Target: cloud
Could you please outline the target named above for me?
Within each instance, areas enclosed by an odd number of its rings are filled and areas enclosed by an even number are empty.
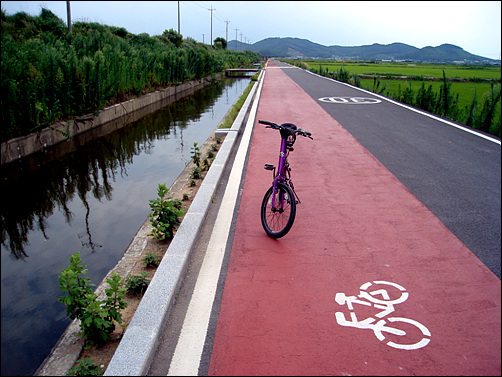
[[[454,44],[471,53],[492,58],[500,58],[501,32],[501,1],[464,1],[455,3],[448,1],[405,1],[397,3],[393,1],[290,1],[216,1],[212,2],[192,1],[180,1],[181,34],[185,37],[191,37],[201,42],[210,43],[212,14],[212,38],[228,36],[229,41],[236,38],[252,44],[268,37],[295,37],[307,39],[319,44],[328,45],[356,46],[365,44],[402,42],[419,48],[447,43]],[[123,27],[133,34],[145,33],[158,36],[166,29],[178,30],[178,2],[137,1],[71,1],[72,20],[83,20]],[[39,2],[35,1],[3,1],[1,6],[11,14],[21,10],[37,16],[42,6],[46,6],[66,22],[66,2],[58,1]]]

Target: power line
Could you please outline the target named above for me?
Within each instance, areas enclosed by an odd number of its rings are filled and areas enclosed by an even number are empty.
[[[226,39],[228,43],[228,30],[229,26],[237,26],[229,20],[224,20],[223,15],[214,8],[213,8],[212,4],[208,5],[207,3],[200,1],[183,1],[182,3],[190,8],[190,11],[196,13],[204,18],[206,17],[199,11],[202,9],[209,10],[211,13],[211,47],[213,44],[213,27],[219,33],[223,33],[223,29],[218,27],[217,25],[213,24],[213,16],[216,21],[220,21],[226,24],[225,31]],[[236,34],[236,42],[237,44],[238,38]],[[241,40],[244,33],[241,33]],[[188,3],[192,3],[191,5]],[[234,27],[231,28],[234,29]]]

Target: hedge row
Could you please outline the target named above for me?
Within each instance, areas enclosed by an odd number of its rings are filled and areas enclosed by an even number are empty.
[[[152,37],[145,33],[137,35],[129,33],[126,29],[93,23],[81,22],[74,23],[70,33],[64,22],[47,9],[42,9],[40,16],[30,16],[22,11],[8,17],[3,9],[1,15],[1,90],[0,94],[1,118],[1,142],[39,130],[55,122],[90,112],[96,112],[104,106],[166,86],[188,80],[197,79],[230,68],[246,66],[259,60],[260,56],[249,51],[243,52],[215,49],[189,38],[184,39],[173,30],[166,30],[162,35]]]

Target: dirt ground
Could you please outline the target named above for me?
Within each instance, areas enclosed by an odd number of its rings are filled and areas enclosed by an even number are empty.
[[[126,328],[133,316],[139,304],[141,298],[134,294],[126,293],[126,299],[128,306],[122,310],[122,327],[117,324],[115,330],[111,335],[111,339],[103,345],[99,347],[94,346],[88,349],[82,350],[78,359],[89,358],[93,360],[94,364],[99,365],[103,371],[105,371],[114,354],[115,351],[118,346]],[[186,213],[200,186],[204,177],[207,173],[207,168],[203,171],[201,179],[194,179],[197,185],[193,186],[190,184],[192,180],[190,173],[196,165],[191,161],[185,169],[180,178],[185,180],[181,189],[175,192],[170,192],[166,195],[182,201],[182,207],[185,213]],[[149,273],[147,279],[151,280],[153,277],[157,268],[149,267],[144,266],[141,260],[146,253],[154,252],[161,260],[170,245],[171,240],[157,241],[154,237],[149,237],[147,244],[141,255],[137,260],[135,265],[131,271],[131,276],[138,275],[144,271]],[[219,149],[225,137],[216,140],[214,132],[201,148],[199,151],[201,155],[200,166],[204,167],[204,161],[207,157],[209,150],[213,150],[214,155],[213,160],[218,151],[214,151],[213,144]],[[212,164],[212,159],[208,158],[208,162]],[[185,199],[188,195],[188,200]]]

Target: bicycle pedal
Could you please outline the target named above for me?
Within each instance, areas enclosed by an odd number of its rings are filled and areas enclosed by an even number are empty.
[[[274,170],[275,168],[275,166],[274,165],[266,164],[265,164],[264,168],[267,170]]]

